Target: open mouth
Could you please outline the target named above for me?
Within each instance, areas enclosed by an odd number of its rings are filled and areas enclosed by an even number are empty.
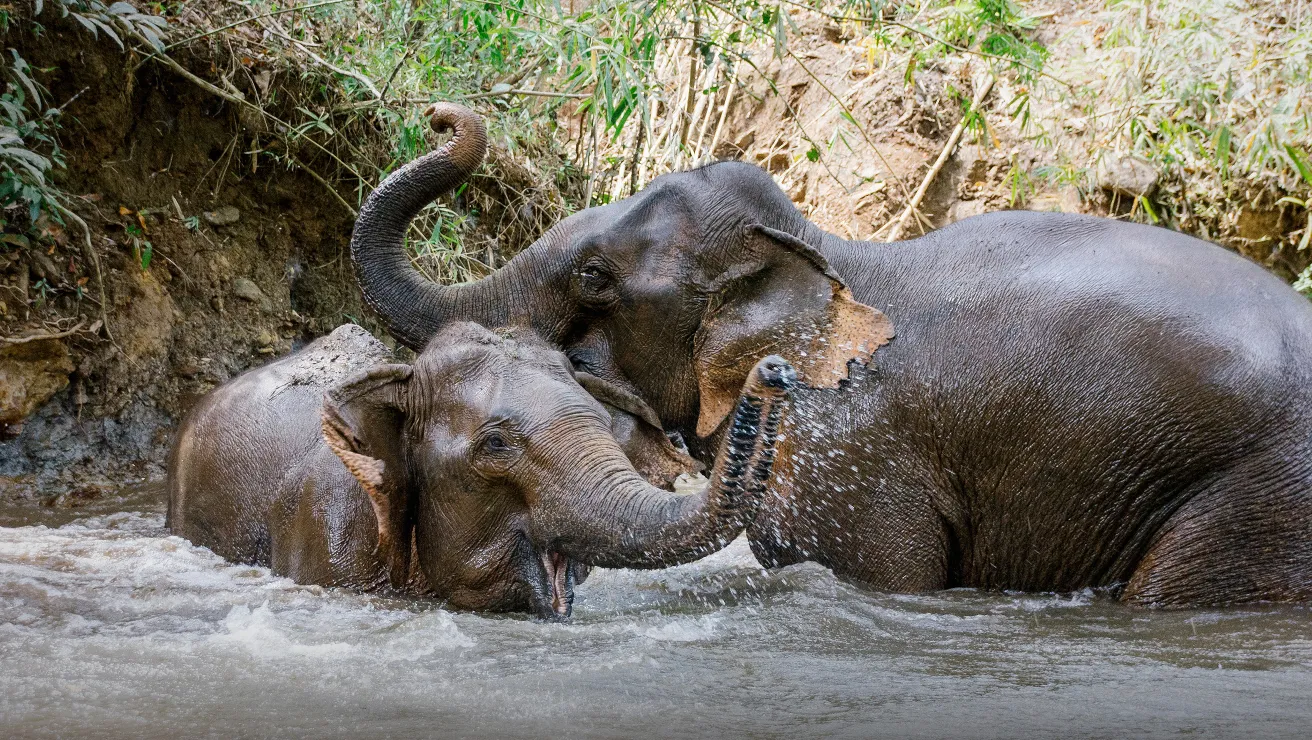
[[[548,551],[541,554],[542,563],[545,571],[547,590],[549,598],[548,605],[552,613],[558,618],[564,619],[569,617],[572,611],[574,578],[568,558],[559,553]]]
[[[538,573],[538,582],[533,585],[533,604],[534,610],[540,618],[553,621],[565,621],[571,616],[574,597],[574,586],[586,579],[588,569],[586,565],[572,561],[565,555],[549,550],[536,552],[541,568]]]

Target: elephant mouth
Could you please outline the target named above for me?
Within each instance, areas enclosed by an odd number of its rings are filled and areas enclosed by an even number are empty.
[[[572,569],[568,558],[559,553],[549,551],[542,554],[542,560],[550,595],[549,609],[559,618],[568,618],[571,614],[574,595],[573,591],[574,581]]]
[[[536,583],[531,584],[533,610],[538,617],[544,620],[561,622],[569,619],[572,613],[575,585],[586,579],[588,569],[586,565],[574,561],[561,553],[550,550],[536,552],[538,565]]]

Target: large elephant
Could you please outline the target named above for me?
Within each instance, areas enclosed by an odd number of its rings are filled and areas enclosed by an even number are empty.
[[[529,610],[544,618],[568,618],[581,565],[642,566],[692,560],[722,547],[742,530],[745,513],[755,509],[772,461],[782,403],[796,375],[782,358],[764,358],[743,388],[730,434],[705,492],[683,496],[657,488],[641,477],[614,439],[612,416],[583,386],[591,387],[620,416],[650,417],[637,400],[590,377],[581,386],[565,357],[526,334],[512,339],[469,323],[452,323],[411,365],[395,364],[382,344],[356,325],[344,326],[286,358],[247,373],[213,391],[186,416],[170,456],[168,525],[172,531],[233,561],[262,563],[296,581],[440,597],[459,609]],[[659,430],[634,432],[633,420],[621,423],[633,451],[670,444]],[[666,458],[658,473],[680,459],[672,448],[664,453],[643,452],[651,459]]]
[[[891,244],[844,241],[807,222],[766,173],[752,165],[725,162],[658,178],[638,195],[567,217],[495,274],[475,283],[442,288],[413,271],[402,247],[406,225],[420,207],[466,178],[483,157],[482,122],[463,108],[446,105],[435,110],[434,125],[454,127],[452,141],[390,176],[367,201],[353,235],[352,254],[364,294],[399,340],[416,347],[453,319],[532,327],[586,370],[636,391],[701,456],[714,447],[733,389],[756,358],[772,351],[796,359],[803,380],[818,389],[797,392],[765,503],[748,530],[754,553],[769,567],[810,559],[873,588],[911,591],[957,586],[1044,590],[1121,585],[1120,598],[1139,605],[1179,606],[1312,598],[1312,305],[1276,278],[1218,246],[1170,230],[1077,215],[1006,212],[971,218],[917,239]],[[891,336],[890,318],[899,336],[832,390],[844,359],[862,359]]]

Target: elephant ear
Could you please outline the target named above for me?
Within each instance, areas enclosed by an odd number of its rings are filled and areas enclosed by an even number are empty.
[[[637,472],[653,485],[669,489],[680,474],[694,474],[704,469],[703,465],[675,446],[665,432],[656,413],[638,396],[594,375],[581,371],[574,374],[578,382],[586,391],[605,406],[612,419],[611,432]]]
[[[405,401],[411,368],[406,365],[389,364],[369,369],[326,391],[322,411],[322,433],[327,444],[358,482],[368,498],[377,521],[378,535],[376,554],[387,570],[389,580],[393,587],[400,588],[405,584],[409,569],[413,518],[410,514],[402,442]]]
[[[848,287],[818,251],[795,236],[753,223],[743,228],[742,260],[730,265],[704,287],[709,302],[694,341],[694,358],[701,400],[697,432],[702,438],[710,435],[727,417],[750,370],[761,357],[777,353],[792,362],[802,382],[813,388],[836,388],[848,375],[848,361],[869,362],[875,349],[889,342],[895,334],[891,321],[879,310],[856,301]]]

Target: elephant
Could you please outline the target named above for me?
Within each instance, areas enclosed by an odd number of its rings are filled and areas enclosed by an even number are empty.
[[[391,174],[368,198],[353,233],[351,251],[362,293],[398,341],[417,347],[453,319],[531,328],[583,369],[639,395],[700,459],[716,449],[735,388],[757,358],[773,352],[794,359],[799,378],[765,497],[746,529],[753,552],[768,568],[811,560],[862,586],[900,593],[955,587],[1063,592],[1102,587],[1127,604],[1167,608],[1312,599],[1312,305],[1262,268],[1217,245],[1167,229],[1082,215],[1015,211],[978,215],[910,240],[887,244],[844,240],[807,221],[765,171],[744,162],[720,162],[659,177],[632,197],[579,211],[558,223],[500,269],[476,282],[444,287],[421,278],[404,255],[404,229],[421,206],[459,184],[480,164],[485,148],[482,119],[457,105],[434,107],[433,126],[454,131],[449,142]]]
[[[795,370],[782,358],[768,356],[757,365],[734,410],[734,426],[704,491],[681,495],[657,487],[639,475],[612,433],[612,416],[624,417],[630,449],[668,447],[643,453],[663,476],[682,459],[660,429],[631,431],[653,415],[632,397],[592,377],[579,380],[565,357],[526,332],[495,332],[468,322],[452,322],[409,364],[397,364],[380,342],[358,326],[346,325],[289,356],[248,372],[210,392],[186,415],[168,459],[168,528],[232,561],[262,564],[298,582],[443,599],[454,609],[529,612],[547,621],[570,618],[574,587],[591,565],[643,567],[652,559],[690,561],[721,548],[744,528],[743,516],[759,505]]]

